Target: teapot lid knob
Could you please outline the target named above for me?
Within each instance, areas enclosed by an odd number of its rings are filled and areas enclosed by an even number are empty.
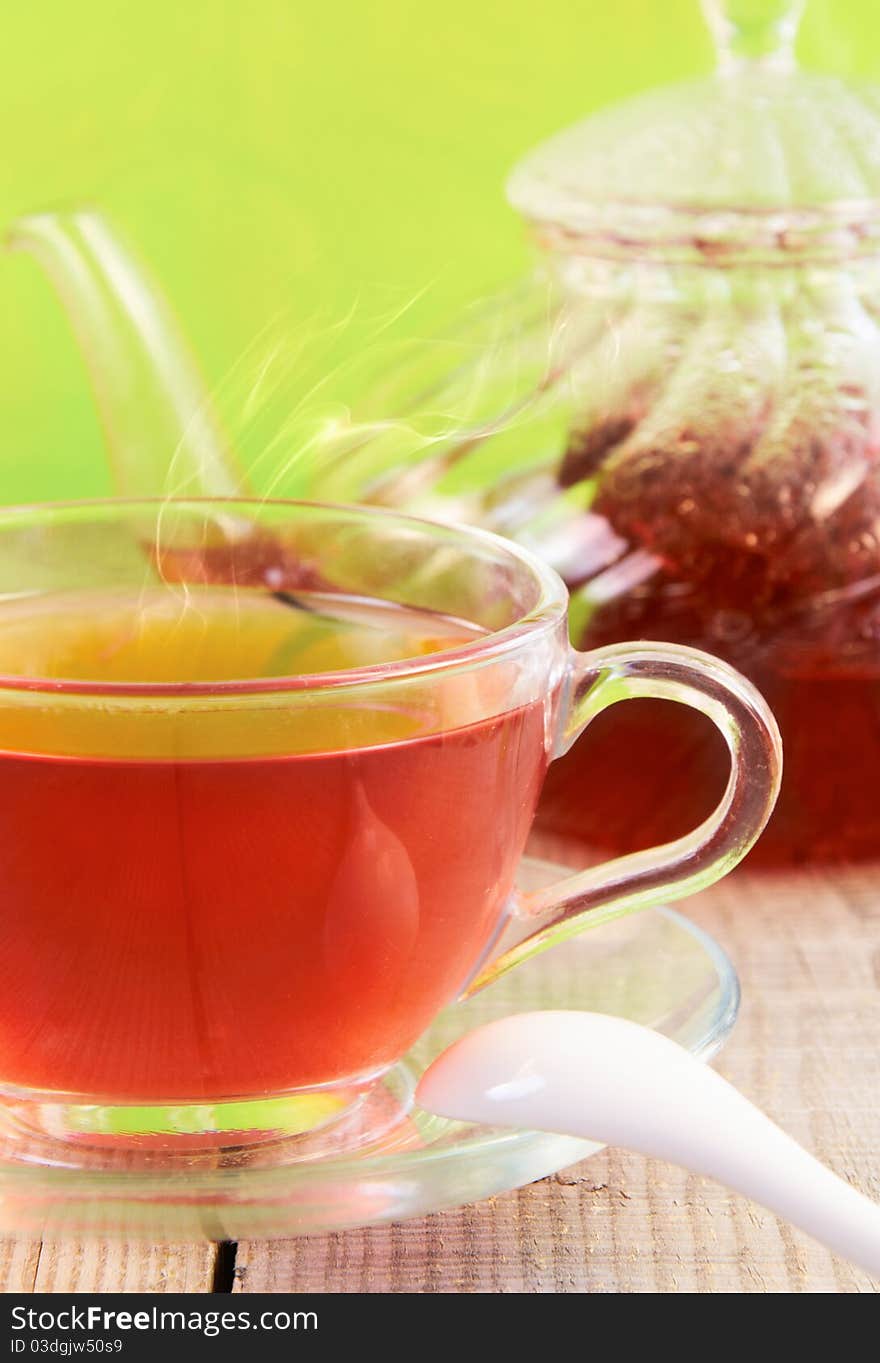
[[[754,63],[766,68],[789,70],[795,66],[794,44],[806,0],[702,0],[702,9],[716,45],[719,68],[723,71]]]

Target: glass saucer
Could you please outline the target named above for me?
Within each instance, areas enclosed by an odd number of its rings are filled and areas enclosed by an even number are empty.
[[[632,915],[589,931],[526,962],[477,995],[444,1010],[412,1050],[346,1120],[309,1135],[256,1146],[174,1154],[94,1147],[32,1135],[0,1107],[0,1234],[36,1236],[99,1234],[169,1241],[289,1237],[403,1219],[485,1198],[546,1176],[597,1151],[598,1145],[552,1134],[487,1128],[434,1118],[414,1105],[412,1096],[420,1074],[446,1046],[481,1023],[510,1013],[551,1007],[605,1012],[635,1020],[669,1035],[699,1057],[708,1058],[720,1048],[735,1021],[739,998],[738,980],[728,958],[711,937],[670,909]],[[527,858],[521,864],[519,882],[527,890],[562,878],[565,869]]]

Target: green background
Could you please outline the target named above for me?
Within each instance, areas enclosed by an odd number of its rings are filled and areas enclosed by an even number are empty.
[[[613,98],[711,68],[711,49],[695,0],[445,0],[430,7],[407,0],[158,0],[140,4],[100,0],[35,0],[3,7],[4,40],[0,52],[0,218],[5,226],[17,213],[86,200],[111,212],[148,259],[172,298],[212,385],[219,384],[271,318],[294,331],[325,326],[355,303],[377,315],[421,294],[421,302],[397,325],[424,333],[467,301],[525,270],[529,255],[519,223],[503,201],[503,179],[518,155],[542,137]],[[32,260],[0,255],[3,464],[0,494],[7,501],[108,491],[100,434],[83,370],[60,310]],[[880,20],[876,0],[811,0],[798,48],[805,65],[880,78]],[[354,327],[341,347],[361,343]]]

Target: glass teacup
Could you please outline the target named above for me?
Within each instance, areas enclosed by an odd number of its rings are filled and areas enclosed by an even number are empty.
[[[756,690],[726,665],[692,649],[642,642],[577,654],[567,642],[565,588],[557,575],[529,553],[491,535],[372,509],[257,501],[115,501],[13,509],[0,512],[0,889],[5,988],[0,1006],[0,1096],[21,1123],[62,1138],[136,1146],[233,1145],[315,1129],[340,1117],[396,1063],[445,1004],[480,987],[523,958],[595,922],[694,892],[723,876],[745,855],[770,815],[782,763],[775,722]],[[710,819],[681,841],[582,872],[532,897],[516,896],[513,885],[547,767],[607,705],[647,695],[694,706],[718,724],[732,754],[728,790]]]

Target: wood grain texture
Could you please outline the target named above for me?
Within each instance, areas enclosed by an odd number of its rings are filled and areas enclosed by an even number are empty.
[[[307,1291],[380,1292],[871,1292],[880,1286],[773,1217],[704,1179],[618,1151],[607,1151],[555,1177],[477,1205],[394,1226],[273,1243],[247,1241],[237,1246],[234,1293]],[[880,1200],[880,867],[856,871],[753,877],[743,873],[688,903],[687,913],[719,939],[735,961],[743,982],[743,1012],[718,1067],[739,1087],[846,1179]],[[216,1254],[210,1246],[165,1247],[65,1242],[44,1245],[0,1243],[0,1286],[6,1291],[209,1291]],[[544,838],[536,852],[578,864],[578,849]]]
[[[159,1293],[204,1293],[212,1290],[217,1249],[212,1245],[153,1246],[119,1241],[92,1240],[70,1240],[35,1242],[0,1242],[0,1286],[3,1292],[68,1293],[140,1292]]]
[[[43,1242],[33,1290],[38,1293],[68,1292],[81,1293],[124,1292],[172,1293],[177,1292],[211,1292],[217,1249],[211,1245],[154,1246],[115,1241],[61,1241]]]
[[[8,1241],[0,1241],[0,1290],[4,1293],[33,1291],[40,1254],[40,1243],[31,1241]]]

